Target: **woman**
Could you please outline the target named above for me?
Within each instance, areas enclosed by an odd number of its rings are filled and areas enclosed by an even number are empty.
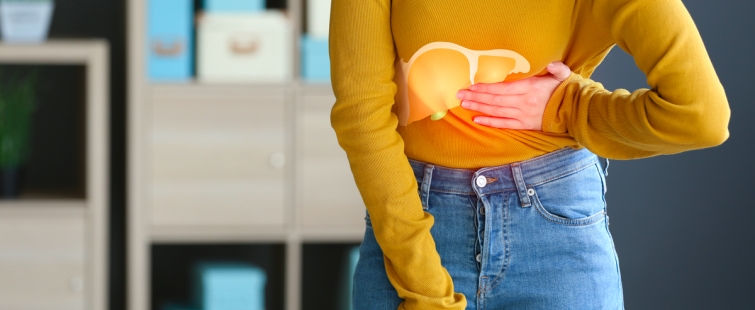
[[[610,235],[604,201],[606,172],[595,156],[620,159],[640,158],[716,146],[728,138],[729,109],[726,97],[692,20],[680,0],[462,1],[399,0],[332,0],[330,46],[333,88],[337,99],[330,118],[367,208],[367,226],[354,279],[354,309],[623,309],[623,301],[618,262]],[[608,91],[588,77],[615,44],[632,55],[653,89]]]

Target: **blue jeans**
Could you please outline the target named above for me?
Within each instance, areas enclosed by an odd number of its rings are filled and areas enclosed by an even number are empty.
[[[566,148],[527,161],[476,170],[453,169],[410,160],[418,183],[419,194],[425,211],[431,213],[435,220],[431,232],[443,265],[451,275],[455,291],[463,293],[468,301],[467,309],[623,309],[623,297],[618,260],[608,226],[605,198],[605,175],[597,156],[585,149],[577,150]],[[386,276],[382,252],[375,239],[368,214],[366,218],[366,230],[354,276],[353,309],[397,310],[401,300]]]

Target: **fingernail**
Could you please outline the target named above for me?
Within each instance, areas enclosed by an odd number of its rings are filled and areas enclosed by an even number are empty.
[[[555,64],[554,63],[550,63],[548,66],[548,68],[549,68],[553,69],[555,66]]]
[[[481,122],[476,118],[474,118],[473,121],[478,124]]]
[[[472,85],[468,88],[473,91],[474,91],[478,90],[478,86],[476,85]]]
[[[468,101],[462,101],[461,104],[461,106],[465,108],[469,108],[470,103],[469,105]]]
[[[457,92],[456,97],[459,99],[463,99],[465,98],[465,94],[462,92]]]

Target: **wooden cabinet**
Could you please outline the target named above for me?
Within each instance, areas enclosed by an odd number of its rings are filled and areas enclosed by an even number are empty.
[[[108,284],[108,245],[109,175],[109,45],[104,40],[51,40],[38,44],[0,44],[0,63],[30,65],[79,65],[84,67],[85,83],[82,124],[71,124],[71,126],[83,126],[82,138],[85,142],[81,160],[84,164],[85,184],[81,195],[58,194],[58,189],[49,190],[50,194],[22,196],[18,199],[0,201],[0,309],[24,310],[29,309],[77,309],[98,310],[107,308]]]
[[[360,195],[355,184],[345,152],[340,148],[334,131],[330,125],[330,111],[335,99],[332,93],[323,92],[319,93],[306,93],[298,97],[299,103],[297,118],[298,133],[297,140],[298,159],[297,170],[297,202],[296,207],[298,218],[298,224],[305,229],[324,229],[343,228],[360,229],[364,227],[365,208]]]
[[[282,55],[291,66],[284,68],[293,79],[282,83],[269,79],[253,83],[229,83],[219,79],[156,83],[147,79],[146,0],[128,1],[128,186],[128,308],[134,310],[146,310],[158,300],[153,295],[154,276],[161,276],[154,263],[160,261],[158,248],[168,248],[177,244],[189,248],[219,245],[231,248],[242,244],[257,250],[261,244],[283,245],[284,250],[284,309],[301,310],[303,244],[332,243],[354,244],[360,242],[364,232],[365,209],[354,182],[347,159],[330,125],[330,110],[335,100],[330,84],[310,84],[298,78],[302,54],[298,50],[303,30],[305,0],[285,1],[286,11],[294,30],[285,39],[295,48],[291,55]]]
[[[255,95],[247,92],[228,94],[220,87],[206,87],[201,91],[180,91],[180,88],[155,88],[152,99],[152,130],[150,134],[151,154],[151,226],[239,226],[244,225],[283,226],[286,221],[284,202],[284,177],[286,169],[286,154],[285,135],[287,123],[285,117],[287,100],[284,94]]]
[[[86,269],[85,248],[85,222],[83,208],[72,208],[60,210],[50,209],[59,207],[47,208],[46,212],[34,212],[35,207],[28,207],[33,210],[25,210],[21,208],[5,209],[0,214],[0,275],[0,309],[85,309],[84,282]]]

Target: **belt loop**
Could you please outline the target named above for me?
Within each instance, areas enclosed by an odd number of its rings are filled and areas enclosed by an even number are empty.
[[[423,177],[422,182],[420,188],[420,197],[424,211],[428,209],[428,201],[431,181],[432,179],[432,171],[434,170],[434,166],[429,164],[425,164]]]
[[[520,165],[517,163],[513,163],[511,166],[512,173],[517,189],[522,207],[530,207],[531,203],[529,195],[528,196],[526,185],[523,178]]]

